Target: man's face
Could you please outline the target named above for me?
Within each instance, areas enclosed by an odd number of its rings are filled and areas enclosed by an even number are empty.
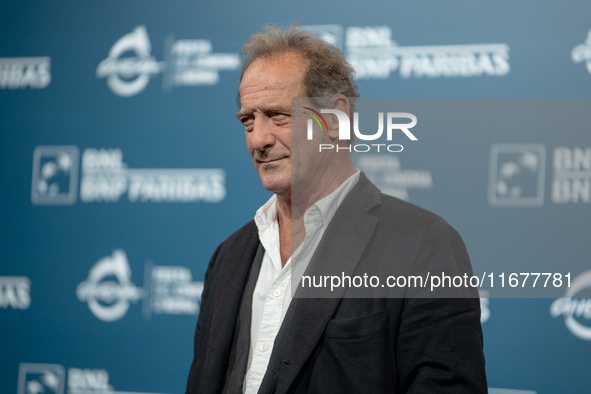
[[[300,97],[304,96],[303,79],[306,68],[306,63],[302,56],[296,53],[287,53],[277,55],[269,59],[259,58],[250,65],[243,76],[239,91],[241,108],[237,115],[238,119],[244,124],[247,146],[250,153],[256,170],[262,181],[264,187],[268,190],[278,194],[288,194],[291,189],[291,129],[292,125],[291,102],[291,97]]]

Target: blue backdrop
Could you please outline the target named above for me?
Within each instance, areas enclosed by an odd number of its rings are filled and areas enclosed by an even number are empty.
[[[587,2],[498,1],[493,3],[467,1],[363,2],[302,2],[295,3],[220,1],[214,3],[141,1],[63,2],[5,1],[0,14],[0,160],[2,179],[0,291],[0,391],[17,394],[114,392],[183,393],[192,356],[192,341],[206,266],[218,243],[253,217],[256,210],[269,198],[251,164],[240,123],[234,117],[240,66],[238,53],[249,36],[268,23],[288,24],[298,19],[301,25],[341,47],[355,68],[362,97],[588,97],[591,85],[591,4]],[[572,270],[573,291],[563,293],[569,298],[502,299],[483,296],[481,306],[490,392],[591,393],[591,302],[590,245],[591,144],[587,123],[556,124],[556,128],[526,127],[485,132],[477,128],[469,134],[424,135],[423,151],[394,153],[386,164],[357,163],[378,181],[385,171],[401,175],[379,185],[390,193],[439,213],[462,233],[475,267],[498,262],[504,267],[554,267],[552,273]],[[582,114],[589,100],[578,99]]]

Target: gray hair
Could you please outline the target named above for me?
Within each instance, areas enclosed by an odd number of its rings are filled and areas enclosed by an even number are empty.
[[[270,58],[276,55],[289,52],[301,53],[307,62],[307,69],[305,73],[303,82],[306,96],[312,98],[315,106],[327,108],[333,102],[335,97],[342,94],[349,98],[350,104],[350,116],[354,112],[355,98],[359,97],[357,86],[354,81],[355,70],[347,61],[340,49],[312,33],[302,29],[295,24],[283,29],[275,25],[271,25],[264,27],[262,32],[252,35],[248,40],[241,53],[244,59],[240,80],[242,79],[247,68],[258,58]],[[240,98],[238,94],[237,101],[240,106]]]

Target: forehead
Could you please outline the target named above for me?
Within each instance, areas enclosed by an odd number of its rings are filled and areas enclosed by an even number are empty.
[[[306,62],[301,54],[290,52],[276,55],[270,58],[259,58],[254,61],[245,72],[239,89],[239,93],[241,108],[255,106],[261,102],[265,103],[270,100],[289,100],[292,98],[304,95],[303,79],[306,69]]]

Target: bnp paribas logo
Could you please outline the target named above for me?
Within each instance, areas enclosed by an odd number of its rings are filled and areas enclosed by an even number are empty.
[[[79,150],[77,146],[37,146],[34,151],[33,156],[33,168],[31,198],[34,205],[71,205],[75,203],[77,198]]]
[[[123,152],[118,148],[85,148],[81,155],[78,146],[36,146],[33,155],[33,166],[31,200],[34,205],[74,205],[79,195],[82,203],[100,202],[113,203],[120,201],[126,194],[130,203],[187,203],[200,201],[214,203],[221,202],[226,196],[226,178],[225,171],[220,169],[170,168],[131,168],[123,160]],[[78,195],[79,170],[80,168],[80,186]]]
[[[17,394],[64,394],[65,384],[65,367],[55,364],[41,364],[21,363],[19,367],[19,372]]]
[[[545,146],[541,144],[531,144],[510,143],[506,144],[493,144],[490,151],[489,186],[488,201],[491,206],[512,207],[539,207],[543,205],[544,199],[545,159]]]
[[[386,141],[391,142],[396,131],[401,131],[409,140],[414,141],[418,140],[414,134],[409,130],[418,124],[416,116],[410,113],[402,112],[387,112],[384,117],[384,112],[378,112],[378,130],[372,134],[363,134],[359,128],[359,113],[354,111],[353,118],[353,128],[354,136],[360,140],[365,141],[375,141],[381,138],[384,133],[384,123],[386,123]],[[349,117],[345,112],[335,109],[320,109],[320,112],[309,107],[303,107],[303,113],[311,118],[307,122],[307,140],[313,140],[315,136],[322,141],[324,133],[328,131],[328,124],[325,117],[321,114],[330,114],[335,115],[338,121],[338,139],[352,141],[351,126],[351,121]],[[319,146],[319,152],[330,150],[364,153],[369,152],[389,152],[394,153],[401,152],[403,148],[402,144],[380,144],[376,143],[368,144],[363,143],[357,144],[351,144],[346,147],[333,144],[327,144],[321,143]],[[404,123],[398,123],[394,121],[396,119],[406,119],[411,121]]]

